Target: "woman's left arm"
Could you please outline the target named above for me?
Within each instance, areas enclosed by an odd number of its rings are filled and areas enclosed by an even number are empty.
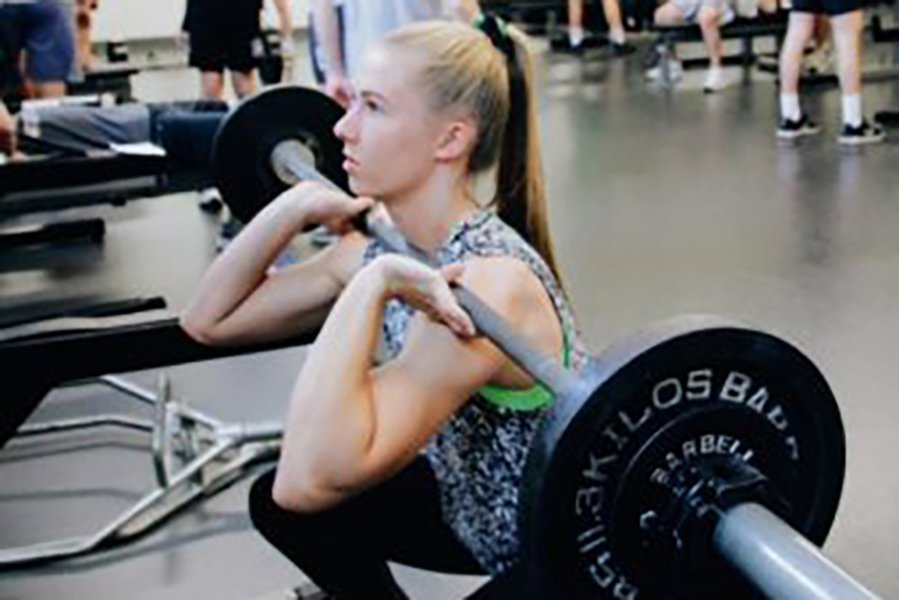
[[[471,337],[471,324],[455,302],[443,277],[437,272],[396,256],[379,258],[358,273],[340,296],[307,356],[292,396],[274,488],[274,500],[284,508],[300,511],[321,510],[397,472],[413,458],[439,426],[480,387],[492,378],[508,360],[488,339]],[[517,283],[522,271],[492,264],[468,270],[460,280],[507,319],[513,320],[524,304],[519,297],[528,286]],[[430,319],[419,312],[411,324],[403,350],[397,358],[376,369],[371,362],[381,329],[384,304],[389,298],[398,296],[429,313]],[[429,280],[414,280],[426,270]],[[402,269],[411,268],[420,270],[411,276]]]

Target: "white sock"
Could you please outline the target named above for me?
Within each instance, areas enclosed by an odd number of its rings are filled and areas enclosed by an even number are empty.
[[[581,44],[584,40],[585,35],[584,31],[582,27],[570,27],[568,31],[569,33],[569,40],[571,46],[577,46]]]
[[[862,118],[861,93],[855,93],[853,94],[842,94],[842,111],[844,124],[854,127],[860,126],[862,122]]]
[[[801,111],[799,103],[799,98],[797,93],[781,93],[780,98],[781,118],[792,121],[798,121],[801,117]]]
[[[624,44],[626,40],[626,36],[625,32],[623,28],[616,28],[610,30],[608,38],[612,43],[617,44]]]

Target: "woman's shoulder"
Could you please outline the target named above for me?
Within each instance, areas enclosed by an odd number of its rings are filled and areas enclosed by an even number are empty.
[[[489,304],[497,308],[503,308],[510,311],[510,317],[526,313],[528,309],[544,298],[546,294],[546,288],[529,265],[517,257],[509,255],[493,255],[489,256],[473,256],[463,261],[465,269],[460,282]]]

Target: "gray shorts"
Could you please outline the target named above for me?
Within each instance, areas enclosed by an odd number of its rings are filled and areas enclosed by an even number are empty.
[[[735,15],[731,2],[727,0],[672,0],[672,4],[678,8],[683,12],[685,22],[690,23],[696,23],[700,10],[705,7],[717,9],[721,15],[720,25],[728,23],[734,19]]]

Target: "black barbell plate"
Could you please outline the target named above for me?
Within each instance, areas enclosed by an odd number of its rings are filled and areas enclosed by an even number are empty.
[[[664,573],[666,565],[647,564],[638,547],[639,516],[659,500],[661,487],[647,476],[657,468],[666,466],[669,453],[681,460],[701,460],[704,436],[713,436],[705,449],[711,455],[722,449],[739,453],[752,452],[748,462],[760,469],[792,509],[786,520],[812,542],[822,545],[833,521],[841,493],[845,464],[845,437],[836,401],[822,374],[802,352],[779,338],[716,318],[692,317],[670,321],[604,351],[584,375],[581,389],[559,400],[551,416],[541,426],[527,461],[521,495],[522,558],[532,569],[537,597],[583,598],[726,597],[743,595],[746,586],[715,565],[697,579],[695,588],[659,593],[647,580]]]
[[[216,134],[212,159],[214,181],[225,202],[235,217],[244,223],[248,222],[273,199],[289,187],[273,172],[270,161],[271,154],[279,142],[294,139],[304,144],[315,157],[315,168],[342,189],[348,190],[347,175],[343,169],[342,143],[332,130],[344,112],[340,105],[321,92],[297,86],[283,86],[269,89],[245,99],[224,118]]]

